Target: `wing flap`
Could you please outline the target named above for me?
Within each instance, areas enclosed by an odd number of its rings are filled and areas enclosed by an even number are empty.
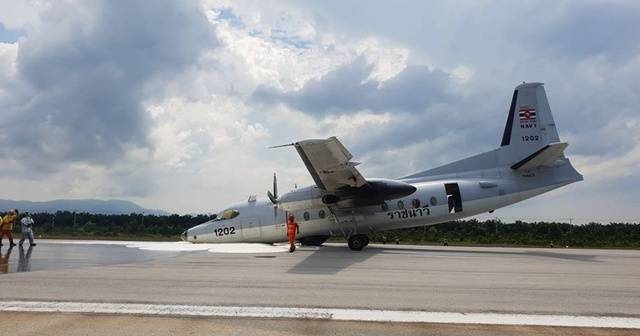
[[[327,139],[314,139],[301,141],[293,144],[313,178],[318,188],[325,190],[338,190],[347,187],[359,187],[367,183],[356,167],[358,163],[349,161],[353,156],[341,143],[336,137],[331,137]]]

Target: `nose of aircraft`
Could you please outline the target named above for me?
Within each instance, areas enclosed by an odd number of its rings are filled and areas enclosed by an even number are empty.
[[[186,243],[187,241],[188,230],[187,230],[185,231],[181,234],[181,240],[185,241]]]

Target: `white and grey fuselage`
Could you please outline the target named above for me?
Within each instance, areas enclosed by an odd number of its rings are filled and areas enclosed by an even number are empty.
[[[317,184],[295,189],[275,199],[251,197],[246,201],[232,204],[224,209],[216,219],[191,228],[183,233],[182,240],[197,243],[226,243],[249,242],[273,243],[287,241],[286,217],[292,213],[300,226],[299,238],[341,235],[347,237],[377,231],[431,225],[481,214],[516,203],[583,179],[563,153],[568,144],[560,142],[543,85],[539,83],[520,84],[515,90],[500,148],[436,168],[398,179],[364,179],[349,160],[351,156],[336,138],[302,141],[294,144]],[[342,154],[344,160],[331,161]],[[339,164],[342,171],[334,168]]]

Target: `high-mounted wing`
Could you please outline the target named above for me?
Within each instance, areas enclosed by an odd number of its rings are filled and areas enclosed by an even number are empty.
[[[330,191],[342,189],[346,187],[360,187],[366,184],[367,182],[355,167],[358,163],[351,162],[352,155],[341,143],[336,137],[331,137],[327,139],[316,139],[300,141],[293,144],[306,166],[319,189]]]
[[[315,182],[317,189],[312,186],[302,188],[302,192],[292,191],[277,198],[268,191],[269,198],[281,209],[294,211],[327,205],[335,206],[340,209],[346,209],[383,204],[385,200],[389,200],[406,196],[415,192],[417,187],[400,181],[384,179],[375,179],[365,180],[355,167],[359,164],[351,161],[352,155],[335,136],[327,139],[311,139],[285,145],[270,147],[271,148],[290,146],[295,147]]]

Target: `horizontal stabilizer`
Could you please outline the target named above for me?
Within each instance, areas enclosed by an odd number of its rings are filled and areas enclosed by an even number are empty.
[[[568,145],[568,143],[562,143],[558,142],[547,145],[526,158],[511,166],[512,169],[517,170],[524,170],[531,169],[539,167],[544,166],[548,167],[553,166],[560,156],[562,156],[565,149]]]

